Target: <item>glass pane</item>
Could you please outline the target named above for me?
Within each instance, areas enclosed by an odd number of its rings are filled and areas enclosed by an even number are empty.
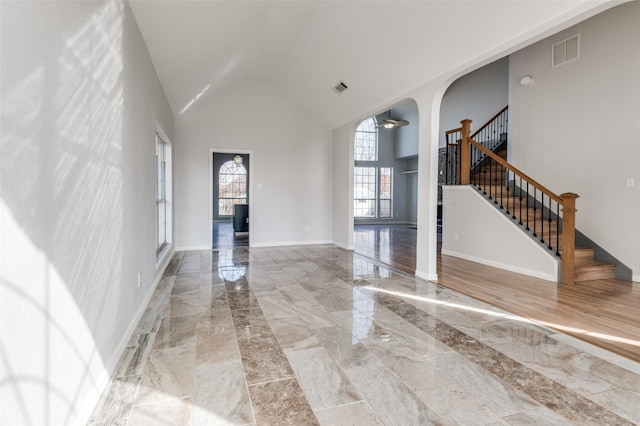
[[[377,161],[377,137],[378,133],[376,127],[376,123],[375,118],[372,117],[360,123],[356,131],[354,143],[354,157],[355,161]]]
[[[391,217],[391,200],[380,200],[380,208],[379,217],[382,218],[387,218]]]
[[[157,219],[158,223],[157,230],[157,248],[159,248],[166,243],[166,203],[162,202],[157,204]]]
[[[380,168],[380,199],[391,199],[392,177],[392,168],[382,167],[384,168]]]
[[[354,217],[375,217],[375,200],[354,200]]]
[[[232,200],[230,199],[220,199],[219,202],[219,215],[222,216],[228,216],[232,215]]]
[[[247,194],[247,185],[246,168],[242,165],[237,165],[232,161],[227,161],[220,167],[218,184],[219,188],[219,204],[218,215],[223,216],[229,216],[233,215],[233,205],[238,204],[246,204]]]

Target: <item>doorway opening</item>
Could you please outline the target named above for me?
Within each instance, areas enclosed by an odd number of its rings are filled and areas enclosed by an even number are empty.
[[[414,101],[407,101],[387,111],[362,121],[355,131],[353,175],[354,179],[353,198],[354,238],[354,252],[368,257],[409,273],[414,273],[416,264],[417,204],[418,134],[418,110]],[[388,125],[401,122],[400,126]]]
[[[250,153],[222,152],[216,151],[211,153],[212,192],[211,197],[211,246],[213,250],[225,250],[249,245],[249,211]]]

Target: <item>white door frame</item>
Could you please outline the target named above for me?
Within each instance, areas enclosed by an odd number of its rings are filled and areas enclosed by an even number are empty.
[[[252,218],[255,210],[253,203],[253,185],[254,155],[253,150],[240,149],[218,148],[209,148],[209,210],[208,216],[209,224],[209,249],[212,249],[213,245],[213,179],[214,175],[213,164],[213,153],[238,154],[248,155],[250,160],[249,163],[249,180],[248,184],[249,196],[248,202],[249,206],[249,247],[253,246],[254,227]]]

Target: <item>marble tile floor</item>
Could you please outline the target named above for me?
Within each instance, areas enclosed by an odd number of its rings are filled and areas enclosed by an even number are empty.
[[[232,222],[214,222],[212,226],[212,249],[217,250],[222,249],[226,250],[249,245],[249,236],[248,232],[236,233],[234,231]]]
[[[233,250],[178,252],[170,262],[125,352],[112,381],[90,420],[91,425],[550,425],[640,425],[640,365],[509,314],[491,306],[330,245],[271,248],[237,248]]]

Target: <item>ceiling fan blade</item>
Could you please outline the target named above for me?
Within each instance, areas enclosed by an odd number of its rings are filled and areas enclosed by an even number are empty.
[[[386,128],[390,129],[407,125],[410,123],[406,120],[400,119],[384,119],[382,123],[376,126],[376,128]]]

